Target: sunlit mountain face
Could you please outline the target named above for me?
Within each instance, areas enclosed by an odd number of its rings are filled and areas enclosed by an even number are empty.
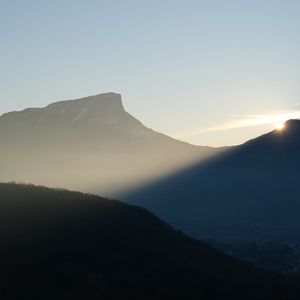
[[[121,99],[121,95],[113,93],[107,93],[75,100],[57,102],[42,108],[29,108],[19,112],[11,112],[0,116],[0,141],[1,153],[0,162],[1,168],[0,181],[14,181],[29,182],[54,186],[66,187],[89,192],[93,191],[108,196],[117,196],[121,192],[161,177],[194,163],[196,161],[203,160],[217,153],[220,149],[193,146],[176,140],[147,128],[138,120],[125,111]]]

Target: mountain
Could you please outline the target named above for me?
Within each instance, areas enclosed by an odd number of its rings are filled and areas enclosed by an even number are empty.
[[[0,299],[122,299],[150,299],[279,299],[297,299],[300,293],[299,280],[256,269],[228,256],[201,242],[194,240],[175,230],[146,210],[113,200],[108,200],[97,196],[33,186],[10,184],[0,184],[0,279]]]
[[[111,196],[116,195],[118,191],[126,190],[137,185],[166,175],[185,166],[212,155],[220,150],[208,147],[199,147],[178,141],[148,128],[124,110],[120,94],[106,93],[76,100],[60,101],[43,108],[29,108],[22,111],[6,113],[0,117],[0,146],[1,150],[0,163],[0,181],[9,181],[28,182],[53,186],[62,186],[78,190],[98,193]]]
[[[284,130],[276,130],[249,141],[242,145],[230,148],[225,152],[216,157],[194,165],[182,171],[176,172],[164,179],[145,186],[128,195],[126,201],[148,208],[170,223],[195,237],[203,239],[213,239],[225,242],[234,241],[253,242],[258,241],[288,243],[295,242],[300,243],[300,192],[299,188],[300,168],[300,120],[291,120],[286,122]]]

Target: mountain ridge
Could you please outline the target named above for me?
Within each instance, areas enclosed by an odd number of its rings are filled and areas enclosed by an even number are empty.
[[[194,240],[177,231],[145,209],[131,206],[115,200],[110,200],[97,196],[62,190],[55,190],[44,187],[0,183],[0,239],[1,243],[0,256],[0,295],[9,299],[42,299],[46,292],[47,299],[144,299],[154,300],[163,299],[220,299],[273,299],[280,296],[290,299],[295,299],[299,290],[298,280],[271,272],[256,269],[250,265],[242,263],[218,251],[205,243]]]
[[[216,153],[219,149],[195,146],[172,138],[148,128],[125,110],[122,101],[121,95],[114,93],[105,93],[78,99],[59,101],[42,108],[32,108],[17,112],[8,113],[0,117],[0,146],[2,150],[0,161],[3,170],[0,174],[0,181],[14,181],[40,184],[54,187],[62,185],[67,188],[102,194],[109,196],[116,196],[115,191],[128,190],[141,182],[150,180],[186,166],[196,160],[200,160]]]

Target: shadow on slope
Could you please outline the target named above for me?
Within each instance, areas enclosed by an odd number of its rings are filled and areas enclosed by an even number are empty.
[[[284,131],[274,131],[252,140],[240,146],[230,148],[227,152],[221,154],[205,162],[201,162],[191,167],[129,193],[120,199],[148,208],[170,223],[195,237],[202,239],[233,240],[249,240],[280,241],[299,241],[300,224],[299,217],[300,211],[300,192],[298,186],[298,179],[300,175],[300,120],[291,120],[286,123]]]

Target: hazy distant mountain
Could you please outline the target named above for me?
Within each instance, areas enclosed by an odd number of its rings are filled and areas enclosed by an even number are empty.
[[[93,299],[134,300],[147,299],[152,300],[181,299],[297,299],[300,292],[298,281],[267,272],[257,270],[226,255],[201,242],[196,241],[176,231],[146,210],[96,196],[32,186],[9,184],[0,184],[0,295],[1,299]]]
[[[231,148],[228,152],[214,159],[195,165],[180,172],[176,172],[169,177],[147,186],[128,196],[127,200],[150,209],[169,222],[198,238],[214,238],[220,240],[243,241],[257,241],[300,242],[300,191],[299,187],[300,169],[300,120],[289,120],[282,131],[276,130],[252,140],[240,146]]]
[[[0,162],[0,181],[8,181],[13,180],[73,188],[77,190],[94,191],[103,194],[112,195],[118,191],[167,174],[197,160],[205,158],[215,153],[217,149],[206,147],[198,147],[178,141],[148,128],[124,110],[120,94],[107,93],[75,100],[65,101],[53,103],[44,108],[31,108],[16,112],[11,112],[0,116],[0,147],[1,151]]]

